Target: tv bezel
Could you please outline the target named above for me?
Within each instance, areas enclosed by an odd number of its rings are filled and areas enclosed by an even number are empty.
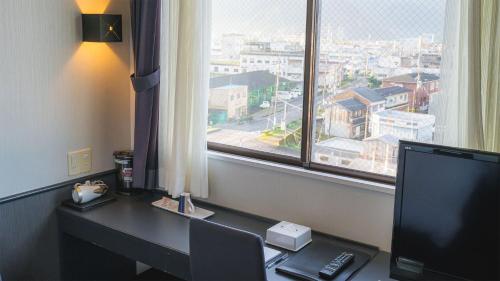
[[[399,234],[401,223],[402,196],[404,184],[405,159],[407,151],[415,151],[425,153],[445,155],[461,158],[500,163],[500,153],[491,152],[469,149],[460,148],[417,142],[400,140],[399,145],[397,173],[395,191],[393,226],[390,265],[390,278],[403,281],[428,280],[470,280],[444,272],[424,267],[421,275],[412,273],[406,273],[398,269],[396,263],[396,259],[398,255],[398,243],[400,243]]]

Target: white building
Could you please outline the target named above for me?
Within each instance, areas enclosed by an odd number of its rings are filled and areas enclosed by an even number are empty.
[[[380,137],[386,135],[391,135],[398,138],[398,139],[409,140],[424,142],[432,142],[434,133],[435,120],[435,116],[426,114],[406,112],[395,110],[384,110],[373,114],[371,126],[372,137]]]
[[[240,65],[243,72],[262,71],[267,71],[275,75],[278,75],[292,81],[303,81],[304,53],[300,51],[296,51],[292,52],[288,51],[243,51],[240,55]]]
[[[327,140],[322,141],[314,145],[313,150],[313,154],[314,160],[320,163],[338,166],[348,167],[352,162],[354,160],[360,157],[364,152],[364,146],[362,141],[346,138],[335,137]]]
[[[237,74],[242,72],[240,67],[239,60],[212,60],[210,63],[210,73],[213,75],[224,75]]]

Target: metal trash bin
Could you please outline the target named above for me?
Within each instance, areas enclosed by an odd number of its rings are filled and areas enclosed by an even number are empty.
[[[134,192],[132,184],[133,182],[133,151],[127,150],[120,151],[116,151],[113,153],[115,166],[117,170],[116,177],[117,188],[117,192],[129,195]]]

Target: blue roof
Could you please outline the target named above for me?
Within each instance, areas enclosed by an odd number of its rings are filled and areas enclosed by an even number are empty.
[[[341,101],[336,101],[336,104],[338,104],[343,107],[349,111],[353,112],[354,111],[366,109],[366,107],[364,104],[357,100],[353,98],[349,98],[351,99],[339,100]]]
[[[359,88],[354,88],[351,90],[355,92],[358,94],[371,102],[378,102],[385,101],[385,98],[374,90],[366,87],[357,87]]]
[[[410,89],[398,86],[393,86],[391,87],[381,88],[373,90],[375,91],[380,95],[385,98],[386,97],[403,93],[411,92],[413,90],[410,90]]]

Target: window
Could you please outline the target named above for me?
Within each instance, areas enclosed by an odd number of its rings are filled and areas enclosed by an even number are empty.
[[[239,63],[241,55],[267,58],[263,62],[260,58],[254,65],[254,58],[249,57],[249,65],[241,66],[242,72],[212,75],[210,79],[209,124],[208,136],[209,148],[264,159],[299,165],[310,168],[393,183],[396,171],[397,147],[399,139],[433,142],[435,119],[431,102],[439,92],[440,66],[446,0],[361,0],[357,1],[333,0],[296,0],[278,1],[256,0],[218,0],[213,2],[212,33],[213,49],[211,61],[227,61],[229,54],[239,53],[235,61]],[[247,98],[243,105],[240,99],[231,105],[225,101],[236,92]],[[422,57],[436,57],[436,63],[421,65]],[[290,57],[301,63],[287,64]],[[235,111],[242,115],[235,118]]]
[[[432,135],[420,140],[413,137],[423,134],[427,127],[422,125],[433,118],[429,112],[430,85],[439,79],[439,64],[425,68],[419,63],[423,55],[441,56],[445,0],[416,0],[412,1],[362,0],[360,1],[321,1],[320,55],[336,67],[329,67],[323,77],[319,76],[315,98],[314,109],[316,120],[323,120],[323,123],[316,123],[312,152],[312,162],[324,166],[330,165],[322,161],[320,155],[324,154],[324,149],[348,151],[355,155],[347,165],[340,164],[337,168],[393,177],[396,173],[396,158],[391,152],[396,150],[399,139],[407,139],[417,141],[432,141]],[[365,112],[360,125],[365,129],[357,131],[352,138],[348,133],[356,123],[341,123],[328,115],[329,104],[344,103],[349,99],[360,102],[359,106],[368,107],[384,99],[384,104],[373,106],[371,111]],[[397,95],[406,88],[414,89],[411,104],[407,107],[395,106]],[[410,63],[395,67],[392,61],[407,58],[411,58]],[[386,77],[379,80],[375,78],[382,74]],[[406,134],[410,129],[413,134]],[[321,71],[322,64],[318,66]]]
[[[207,137],[210,147],[226,148],[236,153],[252,151],[252,153],[299,163],[301,150],[301,128],[303,95],[293,94],[291,90],[295,88],[303,89],[303,73],[295,79],[285,77],[287,65],[281,62],[281,57],[291,53],[304,57],[304,47],[302,42],[305,41],[307,0],[293,0],[291,5],[286,1],[236,0],[218,0],[212,2],[212,45],[214,49],[223,48],[220,52],[212,52],[211,61],[229,60],[225,56],[236,53],[253,55],[245,72],[222,75],[211,75],[209,103],[209,131]],[[243,105],[239,99],[233,103],[224,102],[224,95],[230,95],[239,90],[237,96],[247,97]],[[242,107],[241,118],[235,118],[235,106]],[[273,5],[272,9],[262,9],[262,6]],[[277,35],[277,30],[287,31]],[[290,29],[291,22],[295,28]],[[274,65],[269,61],[277,61]],[[299,46],[290,51],[293,46]]]

